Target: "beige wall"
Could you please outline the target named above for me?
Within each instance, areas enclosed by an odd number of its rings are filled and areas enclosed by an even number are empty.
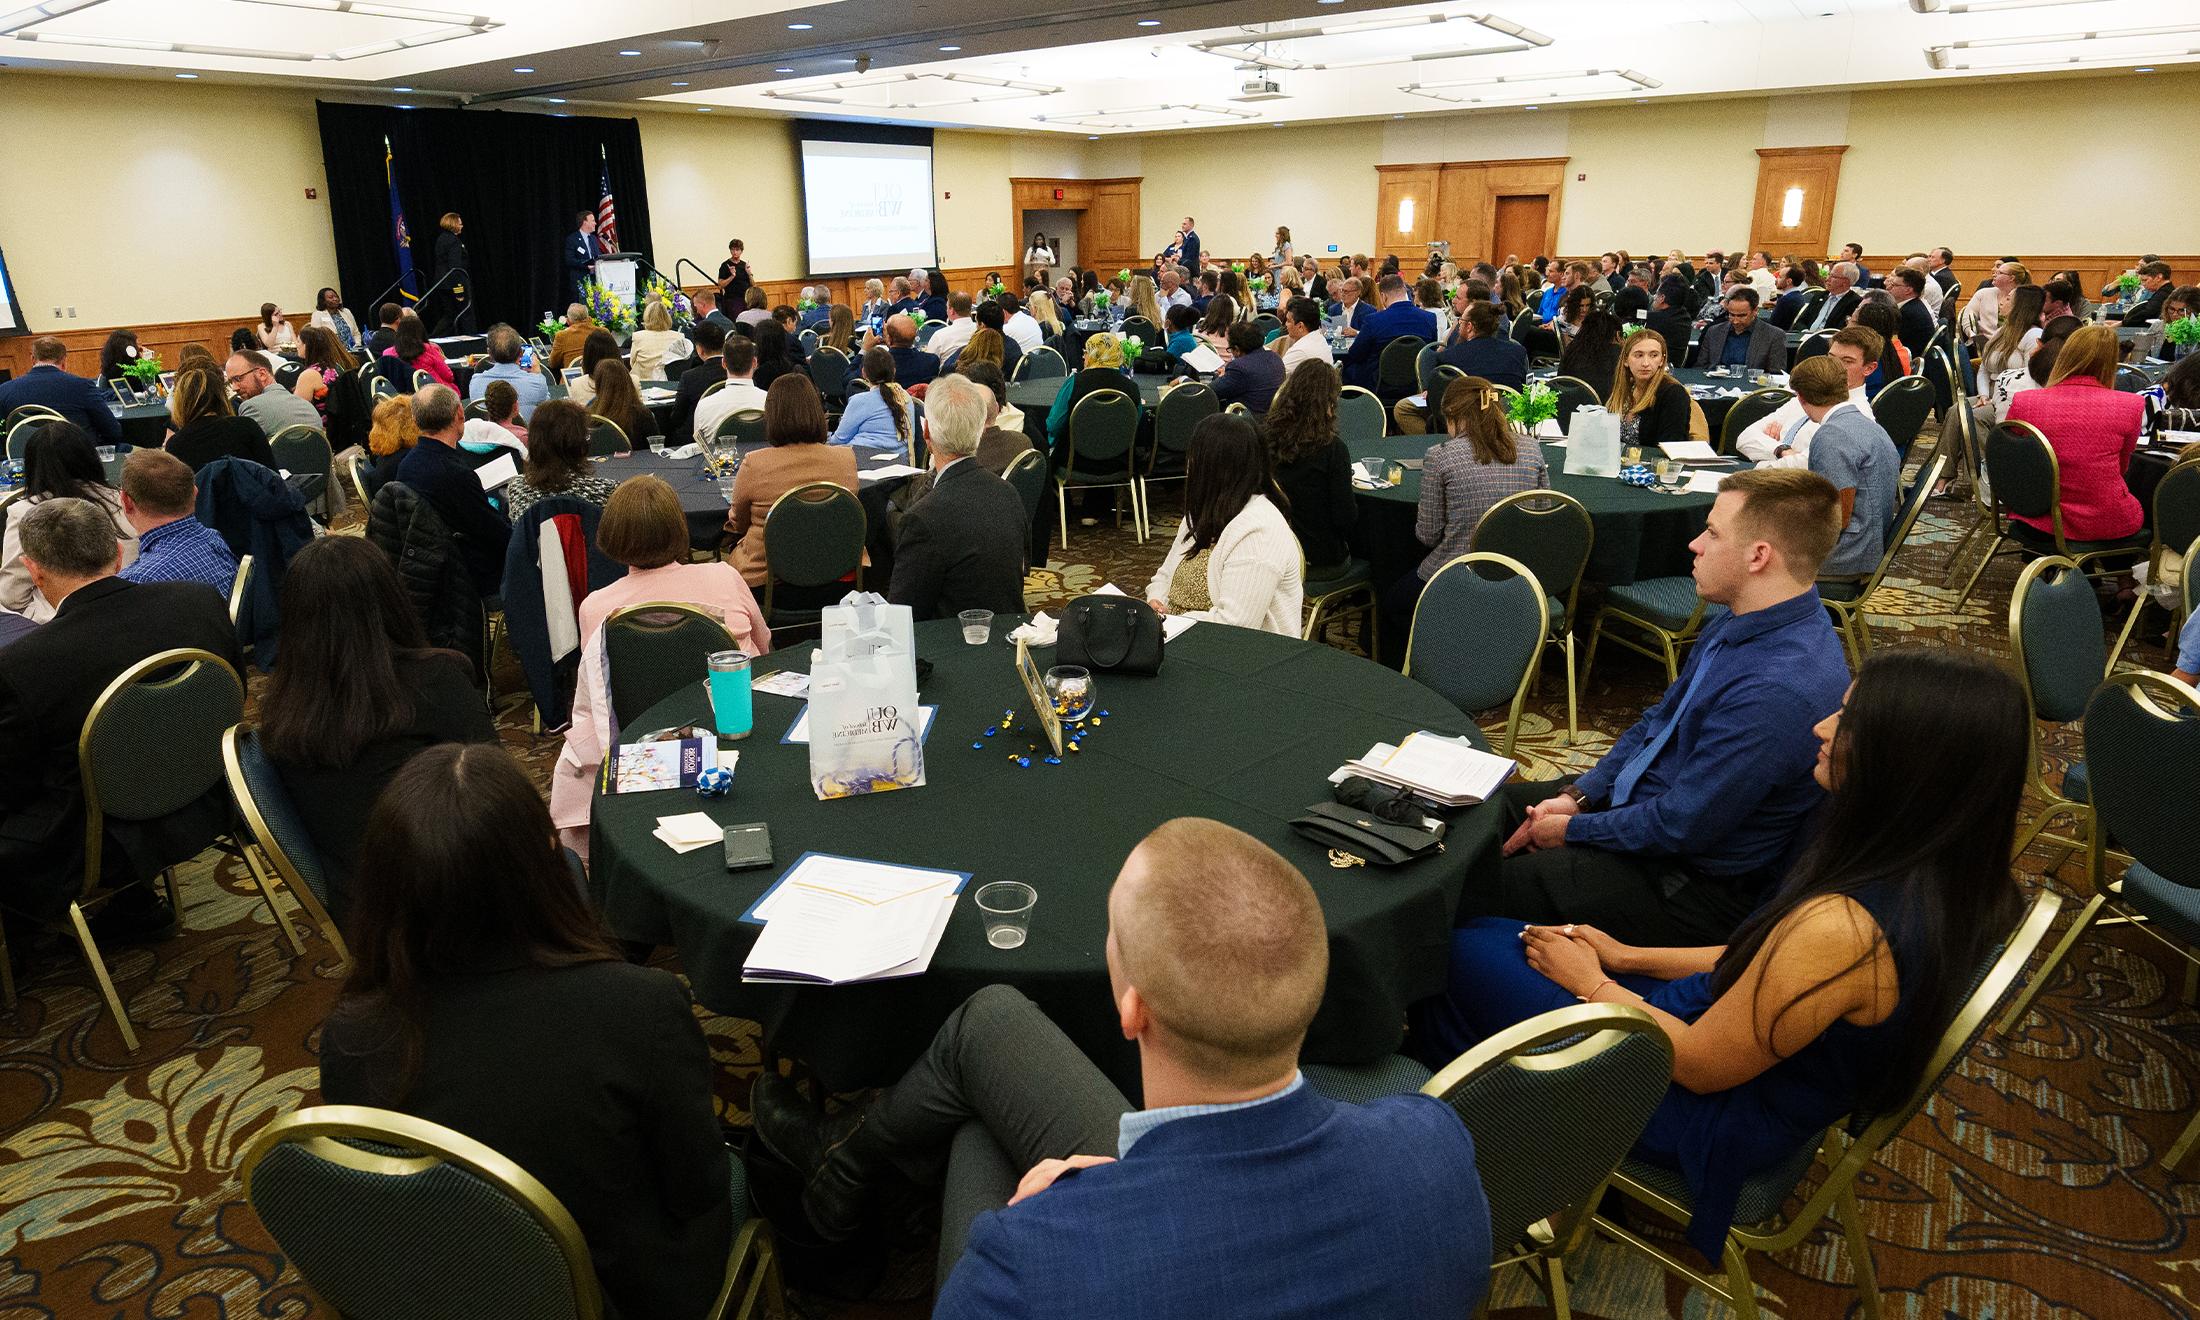
[[[335,271],[319,136],[310,93],[192,84],[39,76],[10,71],[0,75],[0,124],[6,128],[10,159],[0,180],[0,236],[27,323],[38,331],[255,315],[263,300],[278,299],[287,311],[308,312],[315,289],[334,281]],[[75,307],[77,318],[54,320],[54,307]]]
[[[988,266],[1012,262],[1010,176],[1143,177],[1140,247],[1156,250],[1188,211],[1211,252],[1267,251],[1276,224],[1290,224],[1300,251],[1369,250],[1375,238],[1376,163],[1569,156],[1559,246],[1564,254],[1735,245],[1747,238],[1759,147],[1848,142],[1833,235],[1879,253],[1946,242],[1962,253],[2113,254],[2190,249],[2200,174],[2161,165],[2160,108],[2200,97],[2200,71],[2017,83],[1970,82],[1843,94],[1518,111],[1106,139],[943,131],[936,136],[936,205],[943,265]],[[312,92],[8,73],[0,77],[0,116],[12,148],[0,196],[0,231],[27,320],[40,330],[244,317],[271,296],[297,312],[335,272]],[[715,265],[729,236],[744,237],[760,276],[796,278],[801,235],[797,154],[784,123],[756,116],[639,113],[657,252]],[[2006,167],[2038,166],[2035,179],[2005,168],[1982,180],[1971,164],[1983,142]],[[76,307],[77,319],[54,321],[53,307]]]

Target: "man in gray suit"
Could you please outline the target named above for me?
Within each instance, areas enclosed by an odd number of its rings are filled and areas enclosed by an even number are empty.
[[[1779,372],[1786,370],[1787,356],[1784,332],[1758,315],[1759,297],[1754,289],[1742,284],[1728,288],[1725,299],[1726,320],[1714,322],[1704,330],[1693,365],[1705,369],[1722,367]]]
[[[1871,574],[1882,556],[1895,515],[1901,459],[1886,430],[1863,408],[1853,403],[1847,373],[1841,361],[1828,354],[1810,358],[1797,365],[1790,381],[1805,414],[1817,427],[1809,446],[1808,469],[1829,479],[1838,492],[1844,525],[1834,550],[1819,569],[1821,578]]]
[[[910,606],[916,620],[953,617],[965,609],[987,609],[999,614],[1021,613],[1028,522],[1021,496],[1006,481],[974,460],[992,403],[985,389],[967,378],[950,375],[932,381],[926,399],[926,422],[933,469],[932,488],[900,518],[889,596],[891,603]]]

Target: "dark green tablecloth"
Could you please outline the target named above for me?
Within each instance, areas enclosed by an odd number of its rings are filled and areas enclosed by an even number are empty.
[[[1590,581],[1613,586],[1641,579],[1688,574],[1693,561],[1687,546],[1701,530],[1714,497],[1706,494],[1670,494],[1622,484],[1613,478],[1562,475],[1566,449],[1553,443],[1543,446],[1553,488],[1580,500],[1592,516],[1595,538],[1585,576]],[[1415,536],[1414,526],[1421,485],[1420,469],[1407,470],[1400,486],[1357,491],[1360,516],[1355,535],[1355,552],[1368,559],[1378,584],[1385,585],[1416,566],[1427,552]],[[1389,436],[1348,446],[1355,463],[1363,458],[1405,459],[1422,457],[1443,436]]]
[[[920,696],[941,708],[928,740],[925,788],[820,803],[807,785],[807,748],[779,743],[802,703],[760,693],[730,798],[709,801],[678,791],[597,798],[591,860],[612,926],[623,938],[676,944],[698,999],[713,1010],[762,1020],[774,1051],[806,1059],[835,1090],[888,1083],[905,1071],[946,1016],[977,988],[1000,981],[1021,987],[1117,1081],[1136,1095],[1135,1051],[1120,1037],[1104,961],[1105,896],[1124,858],[1142,835],[1173,816],[1202,815],[1235,824],[1275,847],[1309,876],[1332,930],[1329,987],[1305,1048],[1309,1061],[1370,1062],[1398,1046],[1405,1005],[1442,989],[1452,916],[1463,888],[1496,863],[1495,813],[1460,812],[1444,854],[1397,869],[1329,867],[1325,853],[1289,830],[1288,819],[1330,794],[1325,777],[1346,758],[1419,729],[1476,736],[1474,725],[1432,692],[1395,673],[1337,650],[1259,632],[1201,623],[1169,646],[1162,672],[1153,678],[1099,677],[1099,705],[1112,713],[1064,765],[1019,767],[1008,756],[1011,738],[980,736],[1007,708],[1026,709],[1002,623],[987,647],[966,647],[952,619],[918,625],[918,654],[936,665]],[[919,978],[825,989],[742,986],[741,966],[759,929],[738,918],[799,855],[813,850],[973,873],[929,972]],[[763,820],[772,826],[775,867],[729,874],[716,847],[676,855],[650,835],[658,817],[698,810],[725,824]],[[1031,883],[1040,893],[1027,945],[1006,952],[987,945],[969,895],[979,884],[1007,878]],[[700,682],[641,717],[638,730],[704,721],[707,707]],[[808,647],[760,660],[758,671],[808,668]]]

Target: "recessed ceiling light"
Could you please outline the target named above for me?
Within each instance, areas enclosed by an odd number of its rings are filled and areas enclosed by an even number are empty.
[[[1394,114],[1394,120],[1401,120],[1405,118],[1405,114]]]
[[[553,98],[546,98],[547,103],[560,105],[567,104],[566,98]]]
[[[176,73],[175,78],[185,80],[194,80],[200,76],[195,73]]]
[[[536,71],[533,67],[525,66],[519,66],[513,68],[512,72],[516,74],[532,74]]]
[[[393,92],[402,94],[414,91],[413,87],[405,86],[391,88]]]
[[[2151,73],[2155,71],[2152,66],[2135,68],[2133,72],[2142,74]]]
[[[401,110],[412,110],[416,108],[415,106],[408,104],[401,104],[394,107]]]
[[[1157,19],[1144,19],[1137,21],[1137,25],[1143,27],[1153,27],[1161,25],[1161,21]]]
[[[627,49],[616,52],[623,57],[637,57],[643,53],[639,50]]]
[[[784,74],[791,74],[795,72],[794,68],[781,66],[774,69],[775,73]]]
[[[958,45],[943,45],[938,47],[939,51],[949,53],[961,51],[962,47]]]
[[[553,117],[571,117],[570,113],[561,111],[562,112],[555,112]]]
[[[1317,0],[1317,3],[1325,5],[1332,5],[1342,3],[1342,0]]]
[[[1523,107],[1525,110],[1532,111],[1539,110],[1540,106],[1531,104]]]
[[[812,30],[813,24],[803,22],[788,23],[787,26],[788,30],[801,31]]]
[[[1087,135],[1087,140],[1092,140],[1094,141],[1099,140],[1099,134]]]
[[[708,106],[697,107],[701,113],[709,113],[713,112],[714,107]]]
[[[685,87],[690,85],[690,83],[686,81],[673,81],[670,85],[674,87]]]

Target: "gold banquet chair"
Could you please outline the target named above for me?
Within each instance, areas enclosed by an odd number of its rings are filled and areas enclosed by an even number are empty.
[[[224,732],[222,743],[223,766],[228,785],[251,838],[240,838],[244,860],[295,954],[304,955],[303,945],[290,922],[281,919],[274,895],[274,880],[279,877],[337,954],[341,965],[349,967],[350,954],[339,928],[326,910],[327,888],[320,860],[278,772],[266,756],[253,732],[240,724]]]
[[[1738,1320],[1757,1320],[1759,1314],[1748,1254],[1785,1252],[1807,1239],[1829,1215],[1839,1220],[1853,1269],[1861,1317],[1878,1320],[1881,1314],[1875,1270],[1854,1187],[1859,1177],[1930,1098],[1984,1032],[1993,1013],[2045,937],[2062,900],[2043,889],[2008,941],[1986,964],[1903,1102],[1877,1114],[1858,1114],[1829,1128],[1817,1148],[1804,1147],[1790,1160],[1744,1183],[1734,1225],[1726,1236],[1720,1277],[1709,1275],[1602,1213],[1593,1218],[1595,1231],[1645,1255],[1733,1308]],[[1674,1170],[1632,1159],[1622,1162],[1611,1189],[1641,1208],[1683,1227],[1692,1219],[1691,1194],[1682,1176]],[[1782,1212],[1816,1160],[1823,1160],[1827,1173],[1791,1216]]]
[[[522,1316],[543,1320],[601,1320],[608,1312],[586,1243],[572,1215],[543,1184],[511,1160],[468,1136],[416,1117],[367,1107],[323,1105],[288,1114],[264,1127],[245,1151],[240,1172],[247,1198],[277,1245],[323,1304],[350,1320],[454,1320]],[[739,1320],[762,1313],[787,1316],[774,1239],[766,1222],[750,1214],[744,1167],[733,1161],[733,1191],[738,1227],[720,1290],[705,1320]]]

